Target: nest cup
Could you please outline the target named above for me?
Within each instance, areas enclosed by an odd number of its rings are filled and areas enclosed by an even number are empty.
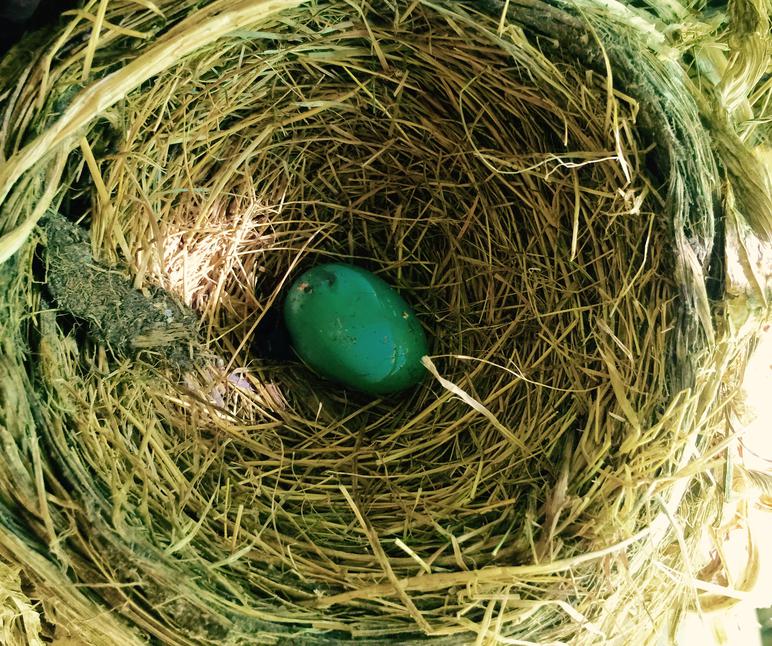
[[[92,21],[77,16],[39,45],[44,55],[31,65],[20,47],[3,64],[9,78],[3,104],[2,232],[7,261],[2,279],[3,399],[2,554],[21,569],[47,623],[18,631],[55,630],[94,643],[140,643],[146,634],[166,643],[490,642],[623,643],[653,635],[693,602],[693,589],[674,574],[689,570],[682,546],[694,546],[717,507],[718,487],[706,459],[684,475],[687,461],[710,453],[721,431],[719,387],[729,354],[710,302],[723,297],[718,182],[724,179],[684,68],[657,50],[661,42],[642,14],[620,5],[619,16],[592,3],[572,8],[537,2],[281,2],[91,3]],[[348,262],[368,268],[395,287],[411,304],[431,340],[431,372],[418,388],[386,398],[366,397],[324,380],[290,357],[265,356],[268,323],[293,277],[322,262]],[[130,339],[144,305],[179,327]],[[134,294],[124,300],[105,287],[106,273]],[[61,247],[61,230],[81,245]],[[682,532],[667,521],[678,513]]]

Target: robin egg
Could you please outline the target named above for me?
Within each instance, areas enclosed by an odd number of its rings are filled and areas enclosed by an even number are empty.
[[[307,365],[319,374],[357,390],[373,395],[383,395],[406,389],[419,383],[427,373],[420,359],[429,352],[426,337],[413,311],[392,287],[371,272],[352,265],[332,263],[317,266],[305,272],[292,285],[285,300],[284,315],[294,350]]]

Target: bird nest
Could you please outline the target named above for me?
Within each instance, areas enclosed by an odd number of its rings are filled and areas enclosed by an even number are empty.
[[[6,594],[25,601],[12,635],[71,635],[90,643],[139,643],[147,633],[164,643],[333,643],[355,638],[368,642],[624,643],[654,635],[695,601],[696,547],[718,512],[725,481],[726,412],[735,394],[731,363],[748,345],[729,338],[724,312],[726,213],[765,234],[767,195],[758,161],[724,121],[706,122],[706,100],[650,13],[606,3],[359,1],[125,2],[89,2],[58,29],[20,46],[4,63],[1,187],[2,231],[0,414],[4,459],[0,490],[0,545]],[[306,268],[330,261],[358,264],[381,276],[408,300],[431,341],[427,380],[410,391],[380,399],[357,394],[321,378],[277,346],[276,313],[287,285]]]

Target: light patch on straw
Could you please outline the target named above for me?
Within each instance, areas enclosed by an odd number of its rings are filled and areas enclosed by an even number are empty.
[[[695,577],[691,577],[683,573],[676,571],[662,563],[658,561],[653,561],[653,566],[657,568],[671,580],[681,586],[687,585],[700,591],[712,594],[720,597],[745,601],[752,598],[752,594],[747,591],[702,580]]]
[[[581,208],[581,197],[578,176],[576,169],[572,169],[571,177],[572,176],[574,191],[574,208],[572,221],[573,225],[572,229],[571,250],[570,258],[572,261],[576,259],[577,254]]]
[[[446,390],[458,397],[468,405],[488,419],[495,428],[501,432],[503,436],[527,454],[532,453],[520,439],[515,436],[511,430],[502,424],[491,411],[487,409],[484,405],[472,397],[457,385],[441,376],[430,357],[425,356],[420,360],[424,366]]]
[[[87,81],[91,71],[91,67],[99,38],[105,18],[108,2],[110,0],[101,0],[100,4],[97,11],[85,55],[81,77],[81,81],[84,83]]]
[[[405,589],[402,589],[400,582],[393,569],[376,533],[365,519],[360,509],[346,488],[342,484],[339,489],[348,503],[357,520],[367,536],[374,553],[397,593],[418,626],[429,636],[433,632],[431,626],[412,600]]]
[[[59,152],[45,181],[46,189],[37,202],[33,211],[22,223],[0,238],[0,265],[7,260],[20,249],[39,221],[43,216],[53,200],[58,189],[67,156],[64,150]]]
[[[400,579],[397,584],[380,584],[318,599],[314,604],[320,608],[326,608],[336,604],[347,603],[356,599],[364,599],[390,595],[403,591],[436,591],[460,585],[471,585],[487,583],[510,583],[528,575],[544,575],[569,570],[583,563],[596,560],[625,549],[630,546],[641,541],[650,534],[647,528],[629,538],[603,549],[578,555],[574,557],[540,564],[497,567],[493,566],[475,570],[421,575]]]
[[[86,137],[80,139],[80,147],[85,161],[90,173],[104,212],[104,216],[98,220],[106,223],[110,228],[109,232],[118,243],[125,258],[130,258],[132,254],[124,235],[116,224],[114,218],[114,210],[110,197],[91,147]],[[96,254],[99,243],[106,232],[102,232],[102,235],[92,235],[92,253]]]
[[[404,551],[419,564],[419,565],[427,574],[431,574],[431,569],[430,565],[425,562],[415,551],[406,544],[399,538],[395,538],[395,545]]]
[[[505,0],[500,16],[498,27],[498,35],[501,36],[503,35],[507,21],[508,11],[509,13],[510,0]]]
[[[142,7],[147,9],[153,13],[159,16],[164,17],[164,15],[160,8],[154,3],[150,0],[129,0],[129,1]]]

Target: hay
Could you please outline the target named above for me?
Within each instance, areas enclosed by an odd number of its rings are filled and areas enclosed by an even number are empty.
[[[720,533],[721,502],[730,493],[723,469],[733,441],[726,422],[737,388],[730,381],[749,346],[726,319],[725,238],[764,241],[770,230],[768,178],[749,150],[766,136],[760,125],[771,89],[752,74],[746,88],[698,86],[648,13],[622,5],[583,2],[570,7],[539,2],[213,2],[125,2],[90,2],[52,37],[32,66],[22,47],[4,62],[2,150],[0,255],[8,260],[1,278],[0,434],[6,462],[0,481],[0,555],[21,567],[47,625],[91,643],[135,643],[146,633],[165,643],[328,643],[356,637],[372,643],[597,643],[653,639],[721,581],[721,567],[703,581],[699,556],[705,527]],[[266,360],[255,350],[288,281],[312,264],[333,260],[353,261],[376,272],[406,295],[432,340],[431,377],[412,393],[374,400],[343,391],[291,360]],[[63,213],[89,231],[93,257],[130,277],[135,290],[166,290],[197,313],[202,354],[186,374],[125,355],[107,332],[95,338],[66,299],[49,308],[52,243],[35,225],[49,211]],[[695,20],[690,57],[729,36]],[[744,60],[759,62],[761,12]],[[738,133],[732,113],[759,120]],[[24,614],[24,630],[45,632]]]

